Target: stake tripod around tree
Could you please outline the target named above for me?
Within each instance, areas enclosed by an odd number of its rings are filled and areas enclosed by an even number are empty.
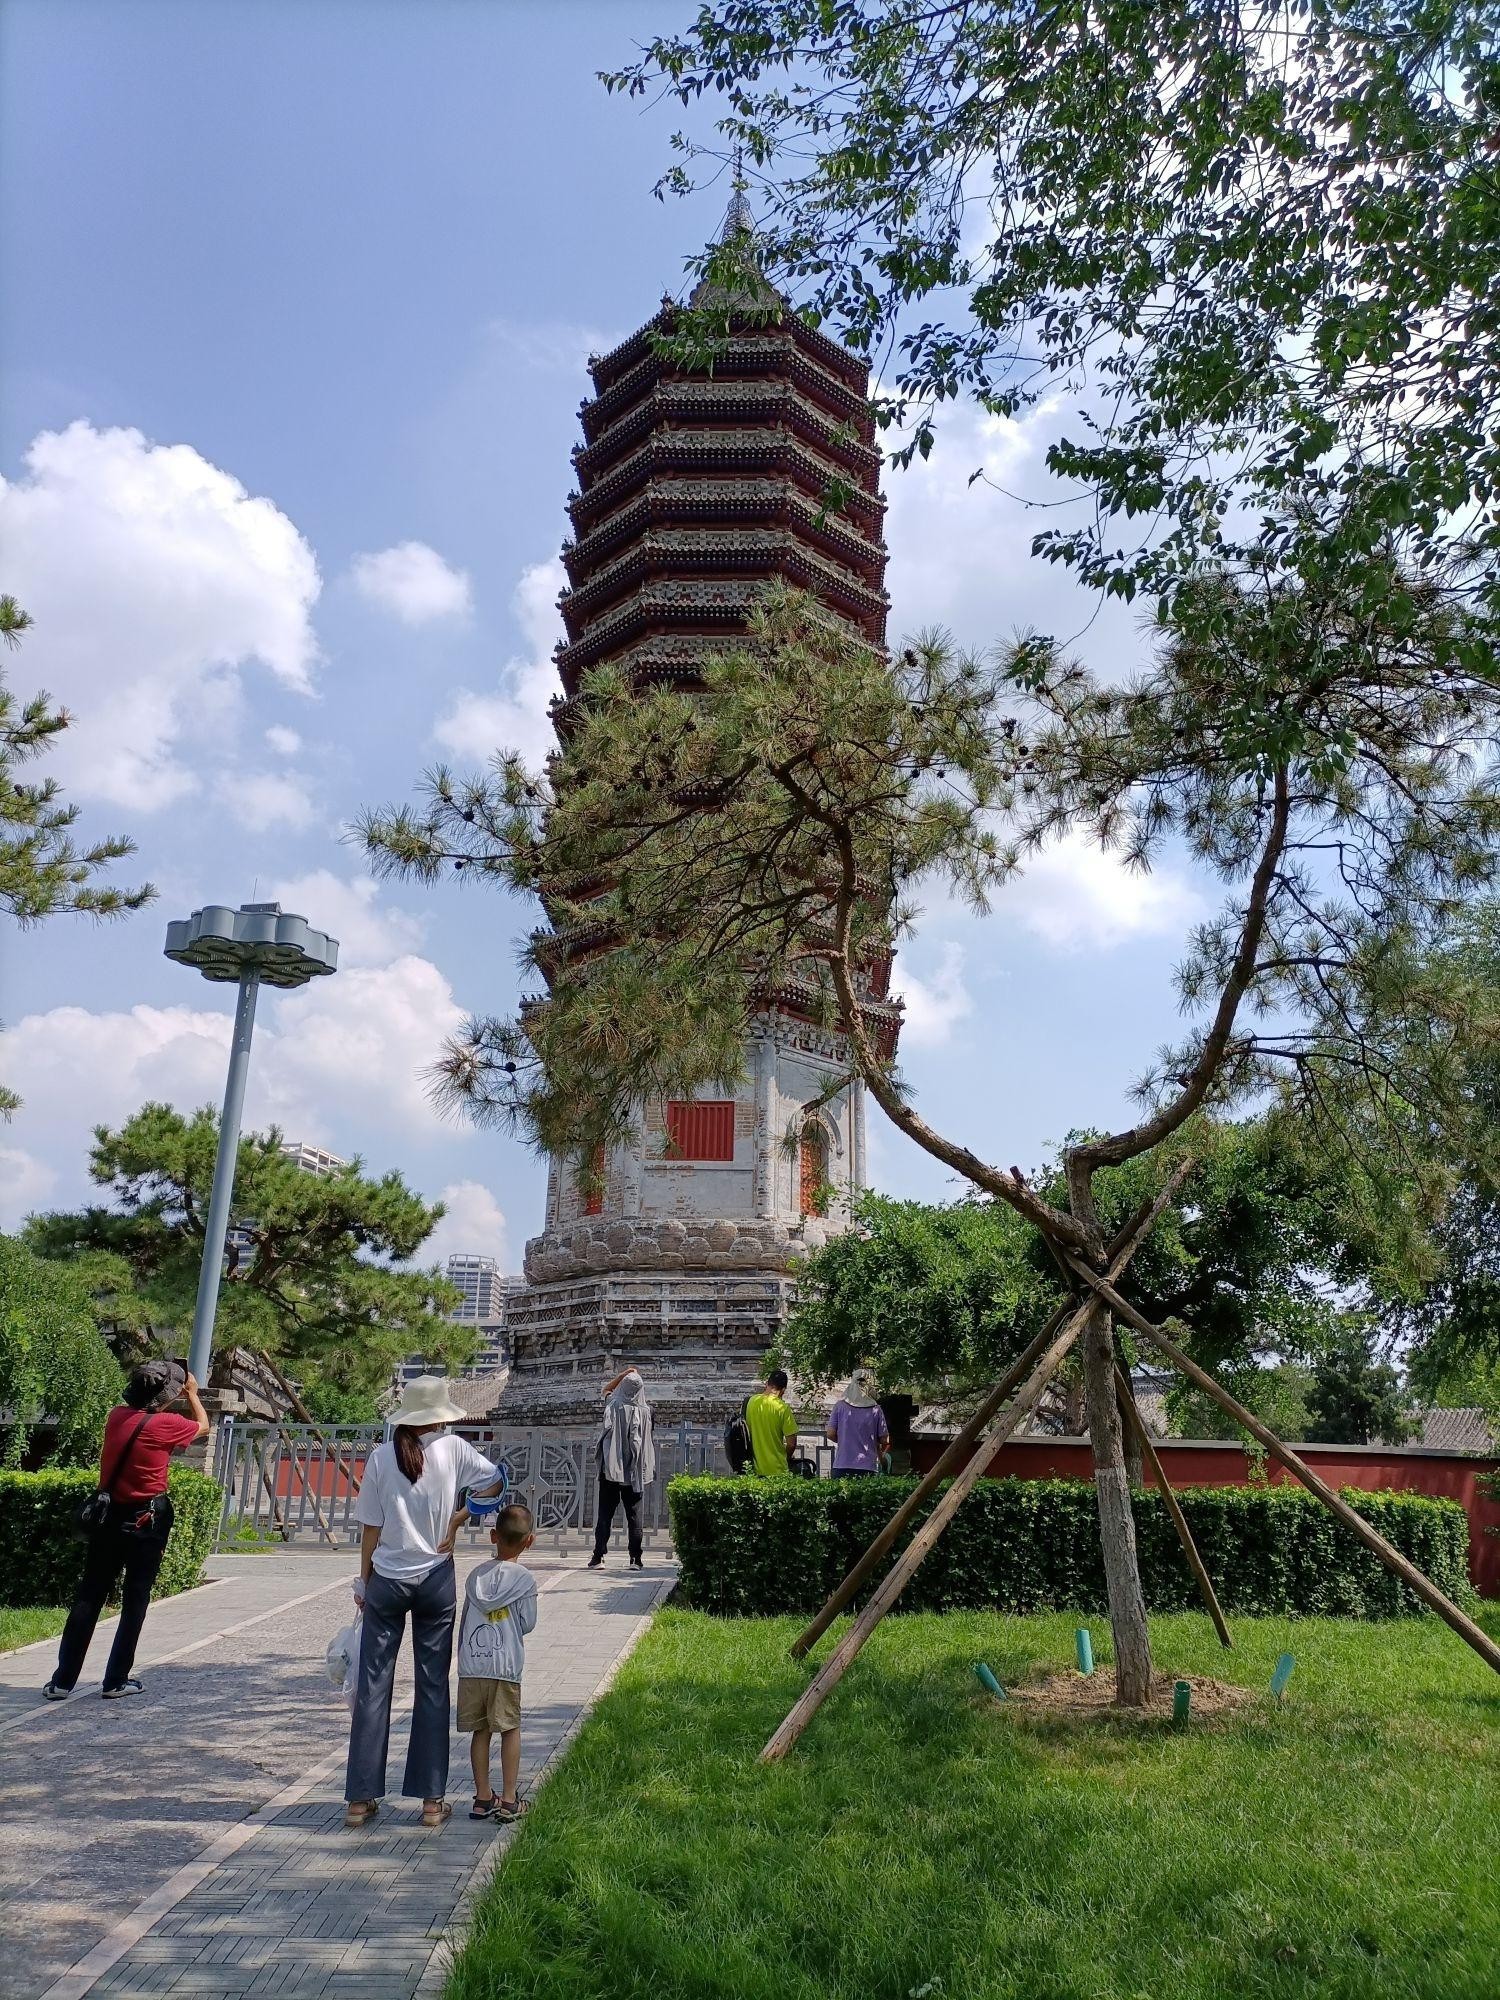
[[[1398,1551],[1331,1488],[1308,1465],[1213,1377],[1117,1292],[1111,1281],[1074,1263],[1081,1279],[1124,1321],[1148,1339],[1198,1388],[1206,1393],[1337,1517],[1390,1570],[1500,1674],[1500,1648],[1414,1565]]]
[[[986,1470],[995,1450],[1012,1435],[1033,1409],[1067,1353],[1085,1329],[1096,1308],[1086,1304],[1070,1313],[1062,1329],[1048,1343],[1013,1402],[987,1427],[973,1453],[832,1654],[761,1751],[760,1762],[778,1762],[797,1741],[813,1715],[839,1681]]]
[[[1096,1307],[1080,1306],[1045,1351],[1015,1402],[985,1431],[979,1445],[839,1645],[761,1751],[760,1762],[777,1762],[788,1752],[906,1586],[984,1472],[994,1452],[1035,1404],[1050,1378],[1097,1312],[1110,1311],[1153,1342],[1166,1358],[1255,1437],[1389,1569],[1499,1673],[1500,1650],[1488,1636],[1248,1410],[1120,1295],[1110,1277],[1089,1270],[1075,1257],[1068,1258],[1068,1268],[1096,1296]],[[1205,1571],[1200,1578],[1223,1644],[1231,1642]],[[874,1544],[849,1577],[866,1573],[876,1558]],[[826,1605],[814,1626],[824,1630],[832,1615]],[[1151,1457],[1165,1495],[1169,1490],[1152,1451]],[[852,1594],[848,1578],[834,1599]],[[1190,1535],[1184,1534],[1184,1547],[1197,1557]]]
[[[1222,1646],[1232,1648],[1232,1640],[1211,1581],[1182,1510],[1170,1486],[1138,1408],[1128,1372],[1116,1361],[1114,1367],[1115,1399],[1127,1439],[1135,1448],[1133,1466],[1127,1449],[1127,1468],[1137,1484],[1145,1484],[1141,1475],[1147,1465],[1154,1476],[1191,1571]],[[1043,1239],[1059,1273],[1077,1300],[1081,1288],[1071,1265],[1050,1237]],[[1190,1170],[1190,1162],[1183,1162],[1168,1185],[1175,1192]],[[1018,1182],[1025,1181],[1020,1169],[1013,1166],[1011,1172]]]
[[[898,1539],[907,1523],[947,1475],[959,1472],[972,1456],[993,1451],[993,1444],[980,1444],[981,1435],[1005,1402],[1037,1366],[1052,1339],[1076,1307],[1076,1301],[1065,1301],[1055,1310],[1042,1329],[991,1390],[911,1494],[907,1497],[791,1648],[792,1658],[803,1657],[854,1596]],[[1134,1214],[1110,1244],[1110,1273],[1121,1275],[1191,1171],[1191,1161],[1179,1162],[1164,1188]]]

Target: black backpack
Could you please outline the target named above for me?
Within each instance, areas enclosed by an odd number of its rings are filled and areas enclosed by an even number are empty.
[[[748,1403],[750,1399],[747,1395],[741,1410],[729,1420],[725,1427],[723,1438],[724,1450],[731,1469],[737,1475],[743,1473],[753,1454],[753,1445],[748,1424]]]

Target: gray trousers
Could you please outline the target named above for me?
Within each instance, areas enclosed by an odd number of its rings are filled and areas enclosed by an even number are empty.
[[[381,1799],[387,1790],[386,1772],[395,1667],[408,1614],[411,1620],[415,1681],[415,1697],[402,1790],[403,1795],[437,1799],[444,1797],[448,1776],[450,1740],[450,1677],[456,1598],[454,1563],[449,1557],[418,1582],[400,1582],[375,1573],[368,1579],[361,1637],[359,1682],[352,1721],[345,1791],[346,1801]]]

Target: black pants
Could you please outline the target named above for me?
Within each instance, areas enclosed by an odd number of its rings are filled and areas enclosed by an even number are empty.
[[[78,1682],[99,1616],[113,1587],[123,1571],[121,1612],[104,1676],[104,1689],[119,1687],[130,1675],[153,1588],[163,1559],[172,1518],[168,1501],[163,1534],[147,1537],[123,1534],[119,1522],[128,1513],[139,1513],[139,1507],[113,1507],[108,1522],[90,1538],[81,1579],[62,1635],[53,1684],[69,1690]]]
[[[641,1558],[643,1548],[642,1493],[608,1478],[601,1473],[599,1479],[599,1499],[594,1551],[596,1557],[602,1557],[607,1551],[617,1506],[623,1504],[625,1514],[629,1555],[633,1560]]]
[[[448,1778],[450,1740],[450,1674],[456,1602],[455,1567],[450,1557],[417,1581],[399,1581],[375,1573],[368,1579],[360,1644],[360,1671],[351,1728],[345,1795],[347,1802],[377,1800],[385,1796],[393,1687],[398,1654],[408,1618],[412,1633],[415,1695],[402,1788],[403,1795],[430,1799],[443,1798]]]

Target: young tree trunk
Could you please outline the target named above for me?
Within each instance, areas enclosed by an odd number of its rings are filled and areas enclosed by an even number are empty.
[[[1111,1315],[1103,1308],[1091,1314],[1081,1339],[1101,1538],[1116,1665],[1116,1700],[1121,1706],[1145,1707],[1150,1695],[1152,1666],[1144,1600],[1139,1577],[1133,1518],[1116,1390],[1114,1342]]]
[[[1127,1480],[1132,1489],[1140,1489],[1144,1484],[1144,1472],[1143,1449],[1138,1431],[1122,1407],[1121,1412],[1124,1456]],[[1125,1395],[1133,1396],[1133,1391],[1127,1388],[1117,1390],[1117,1406]]]

